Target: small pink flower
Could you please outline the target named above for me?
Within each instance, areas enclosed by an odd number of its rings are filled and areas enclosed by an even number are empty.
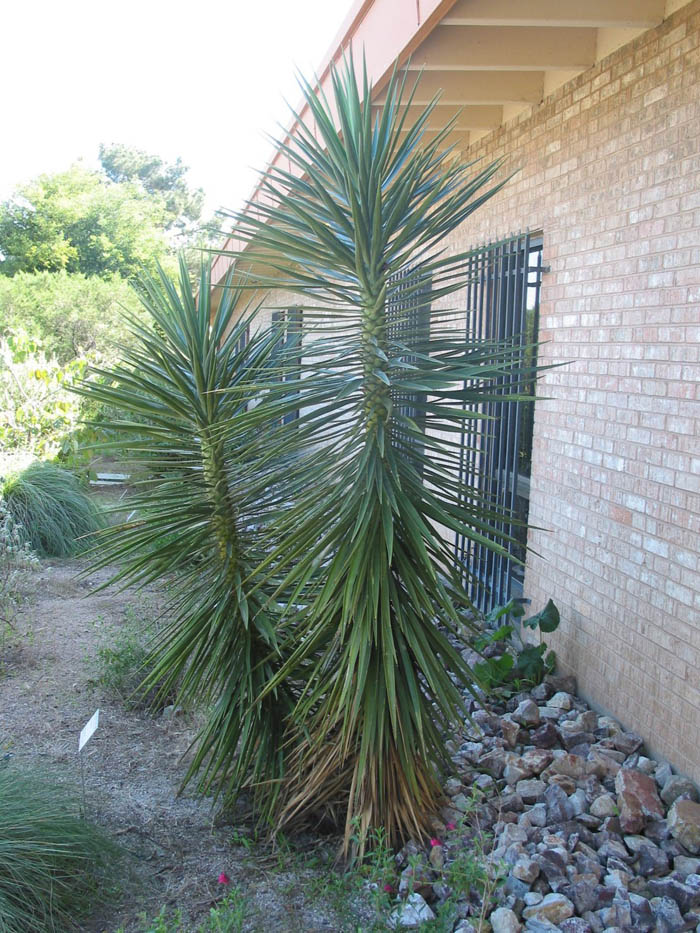
[[[217,880],[219,884],[225,885],[229,885],[231,882],[231,880],[225,872],[221,872],[219,875]]]
[[[454,831],[456,828],[456,824],[453,822],[448,822],[446,825],[446,829],[449,831]]]
[[[440,840],[436,838],[431,838],[430,843],[431,847],[436,847],[441,845],[441,841]]]
[[[391,884],[385,883],[383,887],[384,892],[388,893],[392,893],[393,892],[393,888]]]

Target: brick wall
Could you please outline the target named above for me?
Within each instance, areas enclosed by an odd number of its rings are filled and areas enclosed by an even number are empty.
[[[542,363],[572,362],[544,375],[536,410],[530,519],[533,529],[525,586],[536,610],[551,596],[562,610],[562,630],[553,639],[562,667],[576,673],[583,695],[644,735],[653,751],[700,781],[700,182],[700,2],[694,2],[555,93],[539,107],[481,140],[469,154],[489,160],[503,156],[518,174],[498,196],[462,227],[453,245],[460,249],[527,228],[544,231],[544,263],[552,267],[544,279],[541,308]]]

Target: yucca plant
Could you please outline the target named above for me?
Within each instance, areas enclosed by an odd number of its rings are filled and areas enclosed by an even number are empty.
[[[302,412],[288,427],[285,443],[299,454],[284,477],[290,506],[275,524],[269,566],[286,569],[278,593],[296,593],[304,609],[283,665],[263,691],[264,698],[303,666],[307,680],[294,708],[291,747],[277,812],[278,826],[297,825],[326,812],[344,817],[347,845],[353,836],[362,843],[371,827],[384,826],[391,840],[425,832],[441,796],[439,770],[446,762],[445,739],[464,713],[463,696],[474,680],[454,640],[470,609],[444,530],[478,539],[496,550],[508,545],[487,539],[495,509],[459,481],[460,436],[485,401],[518,392],[520,347],[469,342],[455,327],[455,314],[430,310],[430,304],[465,285],[465,256],[440,251],[444,239],[501,187],[498,162],[476,170],[457,161],[447,145],[450,127],[427,143],[423,136],[435,101],[410,125],[407,118],[413,98],[396,72],[374,119],[367,71],[359,83],[352,62],[332,72],[332,101],[303,83],[309,118],[298,118],[295,140],[280,147],[292,168],[273,167],[262,181],[263,196],[253,209],[232,215],[246,250],[232,256],[251,273],[250,286],[289,289],[302,298],[306,346],[289,404]],[[430,334],[406,338],[410,319],[396,308],[406,299],[431,315]],[[283,404],[284,385],[277,387],[277,404]]]
[[[265,556],[258,541],[279,505],[278,474],[284,471],[284,458],[269,441],[266,424],[273,435],[278,422],[259,403],[260,385],[270,381],[280,343],[277,332],[249,333],[253,307],[240,311],[241,291],[228,282],[216,307],[211,299],[210,270],[203,265],[196,293],[183,260],[177,285],[165,275],[143,281],[140,295],[151,324],[130,321],[134,339],[116,368],[94,371],[96,378],[81,391],[125,415],[110,422],[111,449],[139,460],[144,479],[130,500],[132,518],[103,532],[93,568],[117,563],[119,569],[111,582],[138,583],[166,582],[171,592],[171,620],[156,637],[146,664],[149,672],[143,686],[209,710],[185,781],[198,774],[201,788],[234,794],[246,783],[267,782],[264,797],[270,806],[283,768],[283,733],[293,702],[283,681],[261,698],[279,669],[278,606],[255,575]],[[256,409],[254,421],[243,417],[248,407]]]

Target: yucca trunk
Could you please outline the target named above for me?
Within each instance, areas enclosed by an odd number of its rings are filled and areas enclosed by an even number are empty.
[[[238,515],[229,489],[223,443],[219,440],[212,440],[210,429],[203,427],[201,438],[201,454],[203,474],[206,494],[211,506],[211,523],[221,564],[228,578],[232,583],[237,571],[240,557],[237,527]]]
[[[391,408],[391,394],[388,373],[388,352],[386,310],[386,283],[382,281],[380,287],[374,291],[362,294],[361,333],[364,408],[366,444],[380,444],[380,455],[383,455],[383,442],[390,424]]]

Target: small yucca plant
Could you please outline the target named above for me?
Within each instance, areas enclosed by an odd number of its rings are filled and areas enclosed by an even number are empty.
[[[119,565],[114,581],[142,583],[168,582],[171,619],[157,636],[145,664],[149,672],[142,687],[164,697],[174,692],[182,703],[209,710],[186,781],[198,774],[201,787],[235,795],[245,784],[265,785],[264,801],[270,806],[283,771],[285,724],[293,704],[286,682],[262,696],[279,669],[278,604],[269,598],[270,585],[262,586],[257,570],[267,556],[260,539],[279,506],[278,479],[286,460],[269,441],[278,421],[273,405],[259,405],[260,386],[272,379],[280,343],[277,333],[249,333],[253,307],[236,317],[241,291],[228,282],[216,307],[211,303],[210,270],[203,266],[196,293],[183,260],[178,284],[165,275],[144,281],[140,296],[151,323],[132,322],[133,339],[120,364],[111,370],[95,370],[98,379],[81,389],[92,398],[125,414],[109,423],[110,448],[129,458],[138,457],[145,479],[130,500],[133,517],[106,530],[100,537],[96,566]]]

